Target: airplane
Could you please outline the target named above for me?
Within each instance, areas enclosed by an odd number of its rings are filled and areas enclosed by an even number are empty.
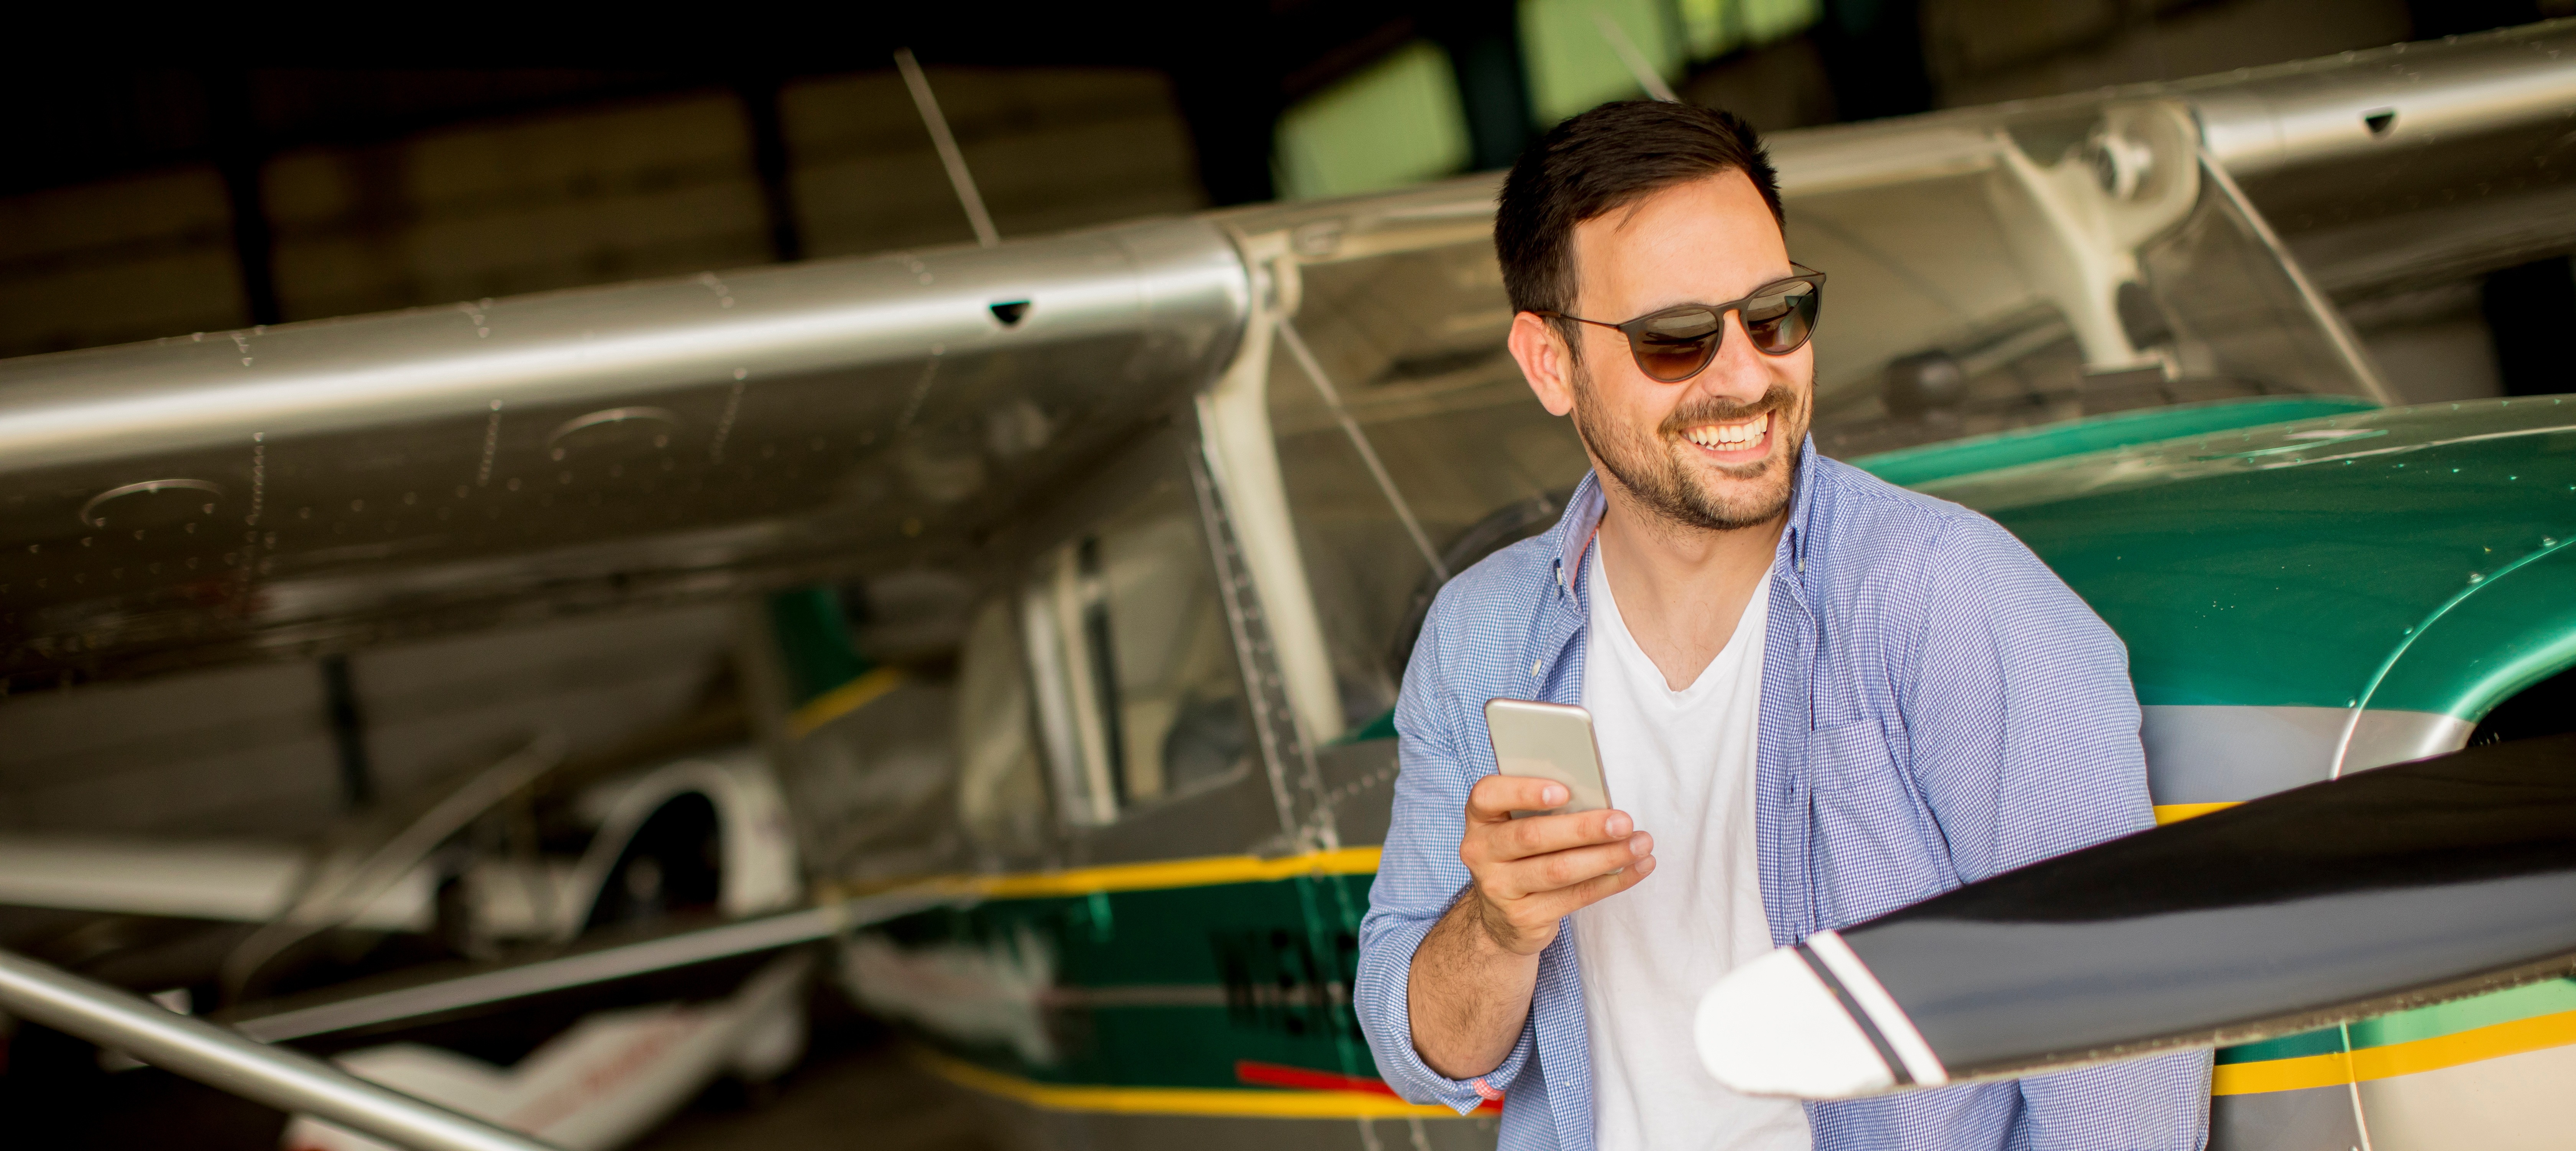
[[[753,601],[738,658],[750,740],[719,724],[572,770],[539,732],[318,856],[272,852],[243,864],[216,1018],[258,1038],[313,1047],[388,1085],[581,1148],[618,1145],[715,1074],[772,1075],[795,1058],[797,989],[816,965],[903,1032],[923,1067],[991,1104],[1011,1143],[1484,1146],[1493,1120],[1402,1101],[1377,1079],[1348,1006],[1357,932],[1397,770],[1389,706],[1415,630],[1445,579],[1552,522],[1586,462],[1570,430],[1532,405],[1500,342],[1510,318],[1490,251],[1491,176],[1376,195],[1219,211],[1056,236],[192,336],[0,363],[0,455],[14,475],[0,524],[0,617],[14,689],[140,677],[591,613]],[[2402,408],[2320,283],[2355,293],[2576,248],[2576,216],[2514,214],[2547,203],[2576,88],[2566,22],[2222,76],[1773,136],[1793,255],[1833,277],[1818,349],[1818,449],[1998,518],[2065,577],[2129,644],[2162,836],[2213,834],[2227,806],[2500,737],[2542,736],[2570,665],[2568,417],[2554,396]],[[2514,1050],[2443,1041],[2495,1023],[2269,1032],[2280,1011],[2123,1040],[2220,1043],[2213,1146],[2432,1145],[2503,1145],[2558,1113],[2549,1075],[2576,1043],[2520,988],[2429,1010],[2519,1026]],[[13,841],[0,891],[164,917],[203,855]],[[292,974],[348,931],[443,942],[445,962]],[[920,638],[859,648],[846,615],[851,598],[911,605]],[[476,852],[529,796],[568,846]],[[477,1046],[469,1031],[544,1015],[564,1029],[532,1047]],[[2445,966],[2350,990],[2367,1005],[2480,974]],[[307,1117],[289,1129],[294,1147],[365,1147],[362,1134]],[[64,878],[105,857],[126,873]]]

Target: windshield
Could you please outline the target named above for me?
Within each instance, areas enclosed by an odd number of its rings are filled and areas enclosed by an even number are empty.
[[[2374,396],[2378,389],[2334,318],[2305,291],[2275,240],[2218,171],[2201,161],[2186,116],[2167,105],[2149,105],[2085,122],[2001,124],[1953,158],[1960,171],[1789,195],[1787,237],[1794,257],[1831,275],[1818,339],[1816,440],[1824,454],[1849,459],[1972,436],[2144,408],[2285,395]]]
[[[2310,394],[2374,398],[2379,388],[2341,328],[2222,174],[2203,163],[2188,110],[2168,103],[2049,108],[2045,119],[1982,114],[1779,138],[1790,257],[1829,275],[1816,350],[1816,443],[1825,455],[1851,459],[2138,409]],[[1266,394],[1285,490],[1349,724],[1364,723],[1389,707],[1422,612],[1446,576],[1549,525],[1588,464],[1570,425],[1539,408],[1502,344],[1511,316],[1490,245],[1491,178],[1478,178],[1396,196],[1244,212],[1226,220],[1250,252],[1272,252],[1292,330],[1273,346]]]
[[[1421,616],[1443,579],[1502,545],[1547,527],[1588,464],[1570,425],[1539,408],[1502,343],[1511,318],[1489,244],[1478,241],[1307,268],[1295,328],[1383,467],[1387,483],[1422,529],[1419,543],[1315,382],[1286,345],[1274,349],[1268,397],[1286,494],[1340,690],[1346,724],[1362,724],[1389,707]]]

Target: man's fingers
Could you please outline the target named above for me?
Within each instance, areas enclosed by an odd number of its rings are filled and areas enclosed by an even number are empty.
[[[1534,919],[1549,923],[1633,886],[1651,874],[1657,865],[1653,856],[1645,856],[1615,874],[1598,875],[1579,883],[1527,897],[1526,906],[1517,910]]]
[[[1633,821],[1625,812],[1612,810],[1526,818],[1488,829],[1490,848],[1498,857],[1523,858],[1623,840],[1634,831]]]
[[[1494,822],[1508,820],[1512,811],[1551,809],[1569,801],[1570,794],[1563,784],[1544,779],[1496,774],[1484,777],[1471,789],[1466,810],[1470,822]]]
[[[1651,837],[1640,834],[1621,841],[1555,852],[1518,861],[1509,865],[1523,881],[1525,890],[1533,892],[1550,891],[1578,885],[1590,880],[1631,866],[1651,854]]]
[[[1566,914],[1624,890],[1640,882],[1655,870],[1658,862],[1650,855],[1637,860],[1635,864],[1616,873],[1598,876],[1565,890],[1571,897],[1579,901],[1566,908],[1561,914]]]
[[[1619,841],[1634,832],[1633,820],[1623,811],[1608,810],[1478,823],[1472,813],[1461,847],[1461,857],[1472,869],[1485,860],[1508,861],[1582,847]]]
[[[1651,856],[1651,837],[1641,833],[1622,840],[1514,860],[1489,862],[1477,872],[1480,885],[1500,898],[1511,899],[1560,890],[1633,865]]]

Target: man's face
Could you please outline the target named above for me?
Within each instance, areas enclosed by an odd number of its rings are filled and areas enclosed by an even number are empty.
[[[1813,344],[1777,358],[1755,350],[1738,315],[1730,311],[1717,355],[1700,373],[1678,384],[1654,380],[1637,367],[1622,332],[1589,324],[1574,325],[1580,356],[1563,356],[1564,346],[1536,316],[1518,317],[1554,344],[1556,371],[1529,370],[1531,383],[1551,412],[1571,415],[1605,482],[1623,488],[1649,510],[1681,526],[1722,530],[1765,524],[1781,514],[1790,500],[1797,457],[1810,421],[1813,384]],[[1732,171],[1662,190],[1642,201],[1576,226],[1572,243],[1579,292],[1572,314],[1616,323],[1679,304],[1730,302],[1793,273],[1777,223],[1746,175]],[[1522,347],[1528,337],[1516,329],[1514,343],[1526,370],[1534,367]]]

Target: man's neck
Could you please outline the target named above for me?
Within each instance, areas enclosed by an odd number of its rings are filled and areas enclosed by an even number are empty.
[[[1612,593],[1628,631],[1675,691],[1689,687],[1726,644],[1770,568],[1787,518],[1786,510],[1766,522],[1738,529],[1711,529],[1678,523],[1641,501],[1603,473],[1605,508],[1597,537],[1608,585],[1594,594]]]

